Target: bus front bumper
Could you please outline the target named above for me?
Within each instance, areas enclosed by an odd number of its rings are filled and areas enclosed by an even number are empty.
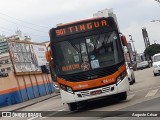
[[[114,84],[106,86],[100,87],[95,89],[87,90],[82,91],[74,92],[74,94],[69,93],[63,90],[61,90],[61,96],[64,103],[70,103],[84,101],[98,98],[107,96],[116,94],[129,91],[130,88],[129,85],[128,77],[125,77],[118,85]],[[98,94],[95,92],[99,92]],[[90,94],[93,93],[95,94]]]

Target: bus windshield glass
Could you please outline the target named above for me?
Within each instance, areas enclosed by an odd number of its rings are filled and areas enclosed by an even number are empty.
[[[70,74],[87,71],[97,69],[114,65],[123,61],[124,59],[123,55],[123,51],[121,45],[118,35],[115,31],[101,34],[93,35],[85,37],[73,39],[71,40],[67,40],[60,42],[54,44],[55,52],[55,57],[57,68],[57,74],[62,75]]]

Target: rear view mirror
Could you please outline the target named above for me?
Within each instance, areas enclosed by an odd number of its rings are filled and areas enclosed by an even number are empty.
[[[55,70],[54,66],[55,68],[53,60],[53,58],[49,63],[50,72],[51,76],[53,82],[57,82],[57,78]]]
[[[50,62],[52,57],[51,55],[50,42],[46,49],[47,50],[46,53],[46,58],[47,62]]]
[[[130,69],[133,69],[133,67],[130,67]]]
[[[51,51],[46,51],[46,58],[47,62],[50,62],[51,60]]]
[[[127,41],[125,36],[123,35],[122,34],[121,39],[123,46],[127,46]]]

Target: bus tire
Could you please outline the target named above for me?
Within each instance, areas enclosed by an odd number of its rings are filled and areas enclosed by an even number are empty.
[[[134,77],[133,82],[134,84],[136,82]]]
[[[119,96],[118,96],[120,101],[128,99],[127,98],[127,92],[122,92],[124,93],[120,93]]]
[[[157,76],[157,73],[154,73],[154,76]]]
[[[77,110],[77,104],[75,103],[68,103],[68,105],[69,111],[73,111]]]

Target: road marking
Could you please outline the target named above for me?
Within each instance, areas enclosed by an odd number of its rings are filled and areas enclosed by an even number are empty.
[[[64,111],[62,110],[66,110],[61,108],[61,109],[59,107],[59,109],[55,109],[56,108],[47,110],[48,111],[60,111],[58,110],[60,109],[60,110]]]
[[[26,120],[31,120],[36,118],[38,117],[33,117],[31,118]]]
[[[157,87],[154,87],[143,89],[131,92],[127,92],[130,94],[143,91],[147,90],[160,88],[160,86],[155,86]]]
[[[39,119],[44,119],[48,117],[43,117]]]
[[[155,95],[158,91],[158,89],[153,90],[149,91],[145,97],[150,97]]]
[[[62,110],[57,110],[60,111],[64,111],[66,109],[60,109]]]
[[[44,119],[48,117],[52,116],[60,112],[60,111],[64,111],[66,109],[60,109],[62,110],[57,110],[56,112],[49,114],[45,117],[40,118],[40,119]]]
[[[136,95],[134,94],[130,94],[132,95],[127,95],[127,100],[133,99],[132,98]]]

